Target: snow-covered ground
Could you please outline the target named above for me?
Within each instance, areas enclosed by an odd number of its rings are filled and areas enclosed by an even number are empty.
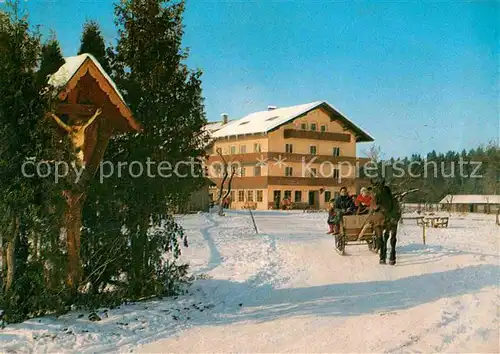
[[[499,353],[500,303],[499,284],[500,280],[499,251],[500,227],[495,225],[494,216],[472,215],[451,217],[448,229],[428,229],[426,246],[422,244],[421,231],[414,221],[405,221],[399,231],[397,266],[379,265],[377,257],[364,246],[348,246],[346,255],[342,257],[335,252],[332,237],[326,234],[325,214],[319,213],[273,212],[255,212],[255,219],[260,232],[256,234],[248,211],[233,212],[222,218],[213,214],[186,215],[179,218],[189,235],[190,247],[183,250],[183,260],[190,263],[193,273],[204,276],[193,284],[188,294],[174,298],[123,305],[115,309],[102,309],[100,322],[90,322],[85,312],[72,312],[58,318],[45,317],[0,329],[0,352],[112,352],[121,351],[144,352],[378,352],[456,352]]]

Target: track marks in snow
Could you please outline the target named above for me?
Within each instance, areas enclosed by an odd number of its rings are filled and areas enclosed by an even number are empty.
[[[219,227],[219,222],[214,219],[212,214],[208,213],[206,216],[206,220],[208,221],[209,225],[199,230],[201,233],[209,248],[210,252],[210,257],[207,266],[201,270],[201,273],[206,273],[214,269],[219,266],[222,262],[222,257],[212,236],[212,232],[215,232],[216,228]]]

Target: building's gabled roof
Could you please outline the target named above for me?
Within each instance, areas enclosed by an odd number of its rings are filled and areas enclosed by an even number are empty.
[[[442,204],[500,204],[500,195],[447,195],[438,203]]]
[[[358,142],[369,142],[374,140],[371,136],[349,120],[341,113],[326,101],[318,101],[310,103],[294,106],[280,108],[252,113],[240,119],[229,122],[213,133],[213,138],[218,138],[239,135],[262,133],[266,133],[278,128],[283,125],[289,123],[295,119],[300,117],[317,108],[323,108],[330,113],[332,119],[337,119],[347,129],[353,132]]]

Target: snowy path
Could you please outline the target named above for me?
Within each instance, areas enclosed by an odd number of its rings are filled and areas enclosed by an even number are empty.
[[[188,294],[175,299],[166,299],[126,305],[107,311],[107,318],[94,324],[72,312],[56,320],[48,317],[10,326],[0,332],[0,347],[7,351],[25,351],[105,352],[118,351],[161,352],[464,352],[499,353],[500,300],[499,227],[494,225],[493,218],[483,217],[451,218],[449,229],[429,229],[426,246],[421,244],[421,229],[407,220],[399,232],[398,263],[395,267],[379,265],[376,257],[364,246],[348,246],[346,257],[341,257],[334,251],[332,238],[325,234],[325,214],[258,212],[254,213],[260,234],[256,235],[248,212],[230,212],[224,217],[212,214],[189,215],[180,218],[190,237],[190,248],[183,250],[183,260],[189,262],[195,274],[207,274],[207,279],[196,281]]]

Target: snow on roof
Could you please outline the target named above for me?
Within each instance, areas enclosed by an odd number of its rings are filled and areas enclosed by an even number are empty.
[[[308,111],[314,107],[320,102],[314,102],[306,104],[263,111],[252,113],[240,119],[229,122],[222,128],[213,134],[214,137],[223,137],[227,136],[249,134],[266,132],[290,120],[295,117]]]
[[[205,125],[203,129],[208,131],[211,133],[212,133],[220,129],[224,124],[223,122],[211,122],[206,125]]]
[[[213,137],[216,138],[238,135],[261,133],[265,133],[290,121],[322,105],[334,112],[338,113],[346,125],[353,130],[363,136],[363,141],[373,141],[372,137],[355,125],[336,109],[325,101],[317,101],[310,103],[287,107],[263,111],[252,113],[238,120],[231,121],[213,133]]]
[[[438,203],[442,204],[500,204],[500,195],[447,195]]]
[[[68,57],[64,58],[65,62],[58,70],[56,73],[52,74],[48,81],[49,85],[53,86],[56,88],[61,88],[65,86],[71,79],[82,65],[88,59],[92,60],[97,67],[113,88],[116,92],[122,101],[125,103],[124,99],[113,80],[109,76],[99,63],[95,57],[87,53],[76,56]]]

